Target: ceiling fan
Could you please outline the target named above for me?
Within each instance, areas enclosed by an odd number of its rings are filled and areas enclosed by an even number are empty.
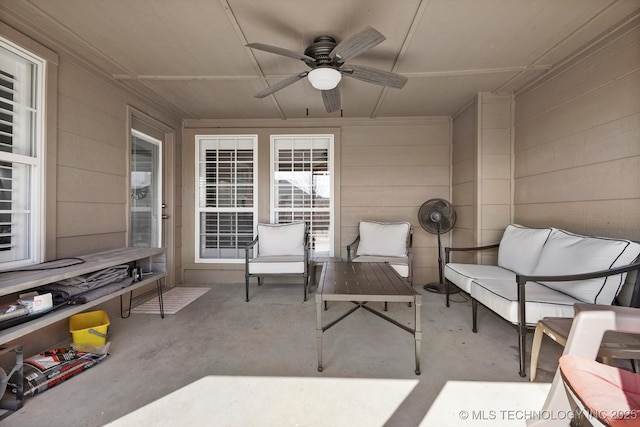
[[[303,54],[279,47],[258,43],[250,43],[245,46],[303,61],[311,70],[302,72],[280,81],[255,94],[256,98],[263,98],[276,92],[306,77],[314,88],[321,90],[324,103],[327,112],[333,112],[341,109],[341,97],[338,85],[343,75],[352,78],[374,84],[392,88],[403,88],[408,78],[398,74],[370,67],[348,64],[344,62],[361,54],[384,41],[385,37],[371,26],[366,29],[347,38],[338,43],[332,36],[319,36],[305,50]]]

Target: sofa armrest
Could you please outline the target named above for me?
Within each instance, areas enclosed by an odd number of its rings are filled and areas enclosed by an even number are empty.
[[[488,245],[476,247],[444,247],[445,253],[445,263],[450,263],[450,252],[459,251],[477,251],[482,250],[495,249],[499,247],[500,243]]]
[[[347,248],[347,261],[350,262],[353,260],[352,250],[354,255],[360,239],[360,238],[359,234],[354,240],[353,242],[348,245],[347,244],[346,250]]]
[[[636,275],[633,294],[631,302],[631,307],[640,307],[640,261],[626,266],[610,269],[586,273],[578,274],[555,276],[529,276],[520,274],[516,274],[518,304],[519,332],[522,338],[526,333],[526,283],[529,281],[554,281],[558,282],[567,281],[586,280],[595,278],[604,277],[635,271],[639,271],[639,274]],[[521,342],[521,345],[525,343]]]
[[[521,286],[522,288],[522,292],[524,296],[524,286],[529,281],[542,281],[557,282],[568,281],[585,280],[609,276],[637,271],[632,295],[630,305],[632,307],[640,308],[640,262],[636,262],[622,267],[580,274],[553,276],[529,276],[520,274],[516,274],[516,280],[519,289],[518,294],[520,299]]]
[[[568,281],[585,280],[626,273],[637,270],[640,270],[640,263],[635,263],[626,266],[610,269],[586,273],[568,275],[550,276],[529,276],[520,274],[516,274],[516,280],[519,285],[531,281]]]

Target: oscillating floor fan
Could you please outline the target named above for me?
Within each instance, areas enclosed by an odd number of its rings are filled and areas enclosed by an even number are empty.
[[[438,198],[427,200],[420,208],[418,214],[418,221],[422,228],[431,234],[437,235],[438,245],[438,259],[439,283],[430,283],[422,287],[427,291],[437,293],[446,293],[443,277],[443,265],[442,260],[441,235],[450,231],[456,223],[456,214],[454,208],[448,201]]]

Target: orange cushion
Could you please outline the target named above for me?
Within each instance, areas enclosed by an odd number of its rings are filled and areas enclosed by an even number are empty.
[[[618,368],[602,364],[592,360],[566,354],[559,359],[559,365],[563,378],[570,388],[594,417],[609,426],[640,426],[640,375]]]

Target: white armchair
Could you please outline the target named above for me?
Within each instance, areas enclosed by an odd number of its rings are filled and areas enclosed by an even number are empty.
[[[309,233],[307,224],[303,222],[297,222],[286,224],[258,224],[256,237],[250,244],[245,247],[245,269],[246,291],[246,301],[249,302],[249,277],[257,277],[259,286],[261,284],[261,277],[272,275],[283,276],[290,275],[299,276],[303,279],[304,295],[304,300],[307,300],[309,250]]]
[[[388,262],[400,276],[407,279],[408,283],[412,285],[412,263],[413,259],[412,240],[412,228],[410,223],[404,222],[385,223],[369,221],[360,221],[359,226],[359,233],[355,240],[347,247],[347,258],[349,262]]]

